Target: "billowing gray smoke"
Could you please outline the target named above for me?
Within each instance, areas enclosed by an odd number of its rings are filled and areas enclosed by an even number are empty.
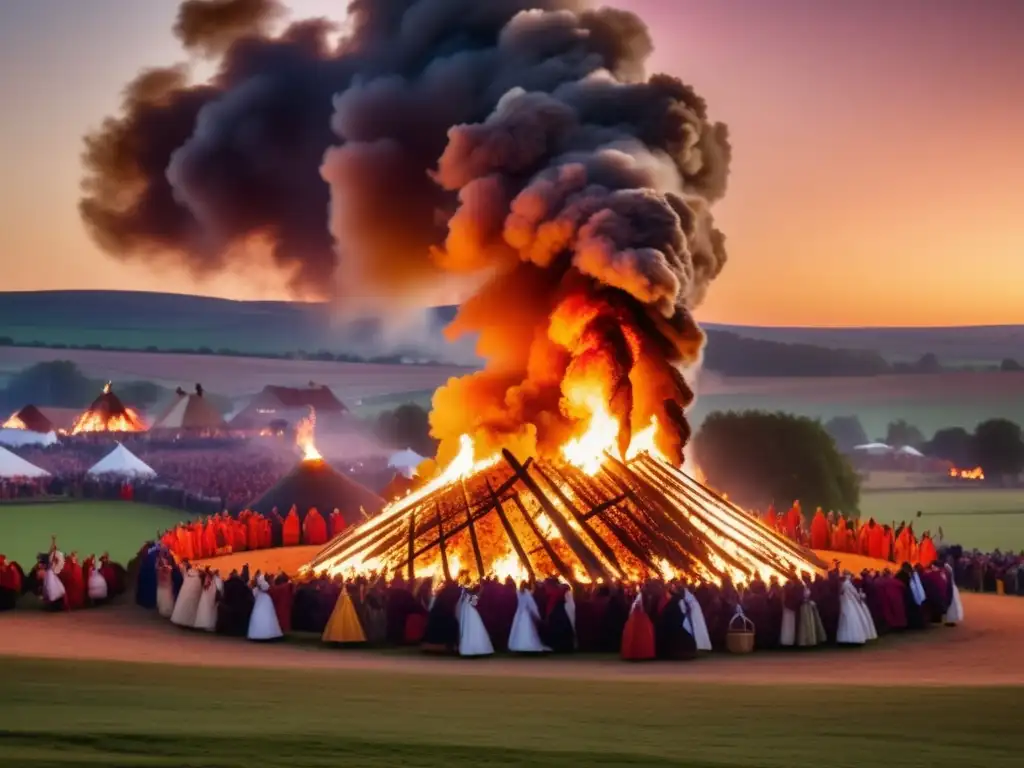
[[[619,418],[621,444],[656,417],[662,449],[677,456],[689,434],[681,410],[693,398],[678,369],[697,358],[703,338],[689,314],[725,262],[724,239],[711,223],[710,206],[724,194],[730,153],[724,125],[709,122],[704,101],[673,76],[646,77],[644,63],[652,48],[646,28],[634,14],[612,9],[589,10],[572,0],[351,0],[345,35],[333,45],[331,25],[321,19],[294,23],[275,36],[265,30],[282,9],[272,0],[190,0],[182,5],[176,30],[188,50],[220,56],[218,72],[208,84],[189,85],[179,67],[144,72],[127,88],[122,113],[87,139],[83,217],[99,242],[119,259],[176,260],[197,275],[210,274],[268,250],[296,292],[347,302],[367,297],[403,300],[455,275],[477,277],[479,289],[463,306],[450,333],[475,332],[489,368],[451,384],[435,398],[434,429],[444,441],[468,431],[487,444],[523,439],[542,450],[581,428],[597,397]]]

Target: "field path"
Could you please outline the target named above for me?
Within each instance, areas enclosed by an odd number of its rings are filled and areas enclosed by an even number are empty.
[[[349,670],[426,674],[536,677],[593,680],[700,681],[746,684],[901,685],[1024,685],[1024,654],[1020,654],[1020,639],[1024,634],[1024,599],[975,594],[963,595],[967,622],[956,628],[936,627],[927,632],[888,638],[867,648],[764,653],[746,657],[715,656],[692,663],[633,665],[614,660],[583,657],[528,659],[502,657],[476,660],[427,657],[414,652],[338,650],[309,641],[260,646],[236,639],[183,630],[131,604],[65,614],[49,614],[27,608],[7,613],[0,620],[0,656],[141,662],[202,666]]]

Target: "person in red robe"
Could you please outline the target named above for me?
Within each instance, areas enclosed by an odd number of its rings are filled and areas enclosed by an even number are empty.
[[[292,613],[294,593],[294,585],[283,572],[277,576],[269,590],[269,594],[272,600],[279,625],[283,633],[290,634],[292,626]]]
[[[77,558],[77,553],[72,552],[67,559],[59,577],[65,589],[68,610],[76,610],[85,607],[87,594],[85,580],[82,567]]]
[[[262,547],[260,531],[260,524],[258,514],[250,512],[246,521],[246,537],[248,544],[250,550],[261,549]]]
[[[292,506],[285,519],[282,532],[282,542],[284,547],[291,547],[299,545],[301,536],[301,525],[296,507]]]
[[[829,548],[830,544],[830,532],[828,522],[821,508],[818,507],[813,518],[810,532],[811,536],[810,540],[811,548],[817,550],[825,550]]]
[[[642,593],[638,593],[634,601],[623,631],[620,652],[623,660],[639,661],[656,659],[655,635],[654,626],[644,607]]]
[[[310,545],[324,545],[328,539],[326,521],[315,507],[309,510],[303,522],[303,543]]]
[[[14,563],[9,563],[4,555],[0,555],[0,612],[13,609],[21,595],[22,583],[20,568]]]
[[[336,507],[330,515],[330,537],[333,538],[338,536],[343,531],[346,526],[346,524],[343,516]]]
[[[207,558],[211,558],[217,555],[218,546],[215,520],[212,517],[207,519],[203,527],[203,556]]]
[[[918,561],[920,565],[926,568],[935,563],[938,558],[937,551],[929,532],[925,532],[921,539],[918,554]]]
[[[831,537],[831,550],[838,552],[846,552],[846,543],[847,531],[845,518],[840,515],[833,529]]]
[[[870,555],[869,539],[870,533],[869,528],[874,525],[873,519],[870,519],[868,524],[860,526],[857,532],[857,546],[856,553],[866,557]]]
[[[890,561],[892,560],[893,548],[893,529],[887,525],[883,527],[884,540],[883,543],[883,559]]]
[[[798,540],[799,531],[802,523],[802,513],[799,501],[797,499],[786,514],[786,527],[785,529],[787,537],[794,541]]]
[[[770,504],[763,515],[761,519],[764,525],[770,528],[775,528],[776,514],[773,504]]]
[[[885,554],[885,534],[882,526],[876,523],[872,520],[869,524],[868,529],[868,552],[869,556],[875,559],[886,559]]]

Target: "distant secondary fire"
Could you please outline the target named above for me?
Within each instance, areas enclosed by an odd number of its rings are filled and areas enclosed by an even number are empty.
[[[302,461],[307,462],[313,462],[322,461],[323,457],[315,446],[316,417],[315,410],[311,408],[309,415],[301,420],[296,427],[296,444],[302,452]]]
[[[2,428],[6,429],[27,430],[28,428],[27,424],[16,414],[13,414],[3,423]]]
[[[980,481],[986,479],[983,470],[979,465],[971,469],[960,469],[952,466],[949,471],[949,477],[956,479],[975,481]]]

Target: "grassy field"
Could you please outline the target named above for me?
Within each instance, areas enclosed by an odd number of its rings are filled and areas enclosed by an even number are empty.
[[[906,689],[749,687],[466,677],[401,676],[377,673],[194,669],[97,663],[0,660],[4,694],[0,702],[0,763],[22,767],[147,766],[225,768],[376,766],[776,766],[780,768],[868,766],[1017,766],[1024,733],[1006,713],[1016,711],[1022,694],[1016,689]]]
[[[920,533],[928,529],[934,533],[942,527],[945,541],[983,550],[1000,549],[1004,551],[1024,549],[1024,494],[1018,489],[971,489],[867,491],[861,494],[861,515],[864,519],[871,517],[886,522],[914,521],[915,530]],[[916,518],[917,511],[922,512],[922,518]]]
[[[111,558],[124,564],[136,554],[143,543],[155,535],[185,518],[185,513],[179,510],[125,502],[63,502],[51,503],[0,504],[0,552],[24,565],[33,562],[36,554],[49,548],[50,535],[56,535],[58,544],[65,553],[76,551],[82,556],[108,552]]]

